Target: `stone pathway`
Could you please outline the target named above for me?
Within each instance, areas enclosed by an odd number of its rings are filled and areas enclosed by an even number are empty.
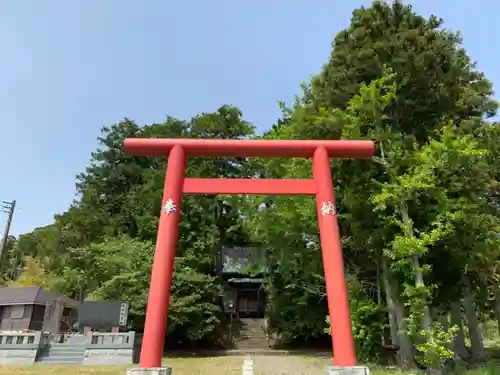
[[[251,358],[254,360],[255,372],[256,375],[324,375],[324,366],[323,361],[317,361],[310,358],[295,356],[255,356]]]

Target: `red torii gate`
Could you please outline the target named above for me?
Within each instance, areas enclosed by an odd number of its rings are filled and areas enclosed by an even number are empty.
[[[346,283],[335,204],[330,162],[330,157],[349,158],[369,158],[373,156],[375,147],[373,141],[344,140],[315,141],[283,140],[234,140],[212,139],[165,139],[129,138],[124,141],[125,152],[137,156],[168,156],[168,162],[155,252],[154,256],[140,362],[140,368],[155,368],[161,366],[170,297],[181,204],[183,194],[252,194],[275,195],[316,195],[316,203],[330,318],[334,365],[343,367],[354,366],[356,362]],[[259,157],[312,158],[313,179],[261,179],[185,178],[186,156],[231,157]]]

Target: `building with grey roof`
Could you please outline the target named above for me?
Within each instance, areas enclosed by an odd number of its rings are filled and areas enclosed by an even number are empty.
[[[34,330],[38,331],[41,330],[55,333],[59,333],[76,320],[78,316],[79,302],[58,294],[47,291],[38,286],[19,287],[11,286],[0,287],[0,331]]]

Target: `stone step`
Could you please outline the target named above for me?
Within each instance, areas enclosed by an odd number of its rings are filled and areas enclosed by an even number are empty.
[[[269,345],[267,341],[255,341],[251,342],[247,341],[238,341],[233,343],[239,347],[243,346],[260,347],[268,347]]]
[[[263,327],[252,328],[248,328],[244,327],[243,328],[239,328],[239,331],[242,332],[263,332],[265,331]]]
[[[232,324],[236,325],[248,327],[263,327],[264,325],[264,320],[250,320],[246,321],[242,319],[239,320],[241,321],[236,321]]]
[[[40,362],[61,361],[83,361],[83,360],[85,356],[65,355],[67,356],[62,355],[60,356],[56,356],[42,357],[40,358]]]
[[[242,348],[268,348],[269,346],[270,345],[266,342],[251,343],[247,342],[239,342],[234,344],[237,348],[241,349]]]
[[[264,349],[269,348],[269,344],[265,335],[261,334],[262,335],[246,336],[238,336],[234,337],[234,344],[237,349]]]
[[[238,335],[233,337],[235,338],[233,339],[238,340],[243,340],[247,341],[252,340],[265,340],[268,338],[264,335],[252,336]]]
[[[261,333],[265,332],[264,328],[260,327],[258,328],[241,328],[237,330],[240,332],[246,332],[246,333],[250,332]]]
[[[241,346],[236,346],[237,351],[238,350],[251,351],[260,351],[268,349],[270,349],[270,347],[268,346],[249,346],[239,345]]]
[[[238,332],[247,333],[254,333],[261,334],[265,333],[265,330],[262,328],[254,328],[250,329],[240,328],[241,329],[237,330]]]
[[[243,341],[267,341],[267,337],[263,336],[255,337],[245,337],[238,336],[234,337],[234,340],[238,342]]]
[[[52,358],[48,357],[46,358],[42,358],[36,362],[39,363],[48,364],[69,365],[82,365],[83,361],[83,358]]]
[[[46,353],[47,358],[48,357],[59,356],[81,356],[83,357],[85,355],[85,351],[70,351],[72,350],[64,351],[53,351],[51,350]]]
[[[266,337],[266,333],[264,331],[258,332],[252,331],[248,332],[244,331],[240,331],[236,333],[236,336],[241,337]]]
[[[85,352],[85,347],[53,347],[49,348],[50,353],[51,352]]]
[[[72,345],[64,346],[57,346],[51,345],[49,348],[52,350],[77,350],[84,351],[86,348],[86,346],[75,346],[77,345],[71,346]]]
[[[62,354],[55,354],[43,356],[40,357],[40,360],[45,359],[72,359],[70,360],[76,359],[83,360],[85,356],[85,353],[78,354],[72,353],[65,354],[61,353]]]
[[[52,343],[48,349],[37,361],[37,362],[46,364],[81,365],[83,362],[85,356],[85,352],[86,348],[84,343]]]
[[[234,337],[234,345],[237,350],[252,351],[264,350],[269,349],[269,346],[264,328],[264,319],[241,318],[233,323],[237,332]]]
[[[86,356],[85,355],[84,353],[80,355],[70,354],[50,355],[41,357],[40,360],[51,359],[77,359],[84,360],[82,359]]]

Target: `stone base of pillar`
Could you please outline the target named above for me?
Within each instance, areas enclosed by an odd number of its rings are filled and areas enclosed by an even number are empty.
[[[161,368],[133,368],[127,369],[126,375],[171,375],[173,370],[169,367],[163,367]]]
[[[369,375],[370,373],[369,368],[365,366],[340,367],[332,366],[328,366],[326,367],[325,368],[325,375]]]

